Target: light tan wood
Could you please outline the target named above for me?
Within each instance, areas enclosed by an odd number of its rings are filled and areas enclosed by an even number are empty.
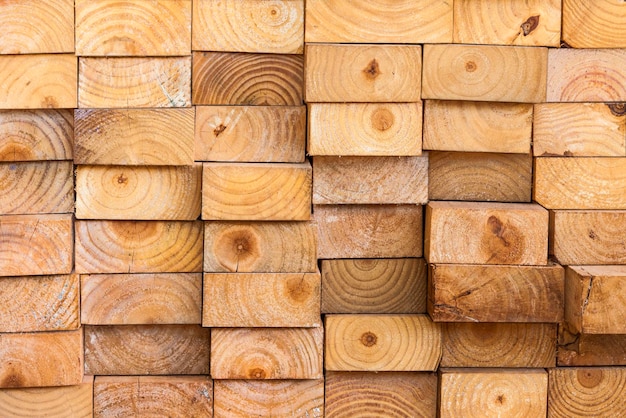
[[[535,162],[534,189],[534,200],[548,209],[626,209],[626,158],[564,158],[554,157],[552,158],[537,158]]]
[[[415,205],[315,205],[313,219],[318,231],[318,245],[317,258],[322,259],[351,258],[376,258],[421,257],[423,250],[423,226],[422,207]]]
[[[164,375],[209,374],[209,330],[196,325],[128,325],[126,326],[85,326],[85,373],[96,375]]]
[[[443,345],[441,367],[509,367],[540,368],[555,367],[556,363],[557,328],[556,324],[535,323],[442,323]]]
[[[75,228],[76,247],[75,252],[75,269],[77,273],[143,273],[202,272],[203,234],[203,226],[201,222],[131,221],[76,221]]]
[[[204,273],[202,321],[203,327],[321,327],[320,308],[320,295],[321,283],[320,272],[315,273]]]
[[[430,200],[496,201],[503,202],[530,202],[532,189],[532,172],[533,160],[531,154],[509,154],[454,152],[445,152],[433,151],[429,153],[428,182],[428,196]]]
[[[531,146],[531,137],[533,118],[533,107],[529,104],[486,102],[478,102],[426,100],[424,110],[424,127],[423,148],[431,150],[477,152],[512,153],[529,154]]]
[[[618,103],[606,104],[602,103],[548,103],[534,105],[533,142],[533,152],[535,156],[603,157],[613,157],[626,156],[626,107]]]
[[[28,333],[12,333],[0,334],[0,357],[2,361],[0,365],[0,388],[36,387],[78,385],[83,381],[83,328],[72,331],[40,332]]]
[[[12,277],[0,278],[0,327],[0,332],[22,332],[76,330],[80,325],[79,308],[80,287],[78,275],[71,274],[58,276]]]
[[[305,95],[307,102],[418,102],[420,98],[422,58],[421,60],[422,47],[418,45],[359,45],[307,44],[305,56],[305,76],[306,80]]]
[[[193,105],[273,105],[298,106],[303,104],[303,57],[299,55],[286,55],[249,53],[193,52]]]
[[[242,417],[261,416],[284,417],[298,416],[314,418],[323,418],[324,414],[324,380],[282,380],[270,381],[248,380],[215,380],[214,385],[214,417]]]
[[[562,37],[564,42],[575,48],[626,48],[626,29],[622,23],[626,17],[626,8],[621,0],[601,0],[590,3],[573,0],[563,0],[563,8]]]
[[[74,136],[71,110],[7,110],[0,112],[0,161],[31,161],[54,160],[71,160],[73,156],[73,140]]]
[[[624,283],[626,279],[626,266],[568,266],[566,271],[565,292],[565,319],[568,323],[569,329],[578,333],[593,334],[626,334],[626,313],[622,308],[626,299],[626,287]]]
[[[548,48],[531,48],[507,46],[461,45],[424,45],[424,56],[422,98],[427,99],[462,100],[530,103],[546,101],[546,73],[548,57]]]
[[[417,157],[348,157],[318,156],[313,158],[313,191],[312,200],[313,204],[426,204],[428,200],[428,154]]]
[[[477,370],[465,369],[442,371],[440,375],[440,389],[439,412],[442,418],[463,416],[468,418],[479,417],[501,417],[508,416],[531,417],[544,417],[547,409],[548,375],[545,370],[529,369],[522,370],[508,369]]]
[[[626,51],[618,49],[599,50],[589,49],[581,50],[566,48],[560,49],[551,49],[548,54],[547,91],[546,102],[601,102],[626,101]]]
[[[331,418],[350,418],[356,416],[381,416],[393,418],[410,417],[436,417],[437,399],[437,376],[433,373],[393,372],[378,373],[366,372],[327,372],[325,383],[325,416]]]
[[[561,0],[508,0],[500,1],[495,4],[489,0],[454,0],[454,42],[470,44],[493,44],[558,47],[560,43],[561,27]]]
[[[570,367],[575,366],[626,366],[626,335],[622,334],[573,334],[568,331],[563,326],[559,326],[559,343],[558,350],[557,365]]]
[[[215,379],[319,379],[323,378],[322,366],[323,344],[324,335],[323,328],[280,328],[276,329],[258,328],[211,328],[211,376]]]
[[[66,54],[39,54],[35,55],[16,55],[0,56],[0,78],[2,82],[0,86],[0,109],[32,109],[55,108],[73,108],[77,106],[77,59],[74,55]]]
[[[191,0],[160,0],[148,2],[144,1],[122,0],[76,0],[75,12],[76,28],[76,54],[82,56],[136,56],[189,55],[191,43]]]
[[[315,226],[308,222],[205,222],[204,247],[204,272],[252,272],[265,273],[272,272],[276,273],[313,272],[317,270]]]
[[[74,0],[52,0],[48,1],[28,0],[5,0],[0,5],[0,25],[4,33],[0,42],[0,54],[29,54],[52,53],[74,53]]]
[[[81,320],[82,324],[99,325],[165,324],[201,324],[202,294],[202,277],[200,273],[164,273],[162,274],[105,274],[81,275]]]
[[[523,266],[430,264],[428,309],[431,318],[436,321],[455,322],[536,322],[557,323],[563,321],[564,297],[564,269],[555,263],[547,266]]]
[[[557,210],[551,212],[551,221],[552,227],[551,238],[554,254],[559,263],[563,265],[626,264],[626,254],[624,250],[624,237],[626,233],[626,211],[565,211]]]
[[[299,54],[303,53],[304,31],[304,0],[265,1],[253,0],[200,0],[193,3],[193,31],[192,48],[196,50],[234,52],[257,52],[291,54]]]
[[[558,368],[548,370],[549,377],[548,396],[548,418],[568,418],[573,416],[582,417],[599,417],[606,418],[622,416],[626,415],[626,404],[622,401],[626,395],[626,369],[619,367],[589,368],[581,367],[579,368]]]
[[[430,202],[426,208],[425,257],[429,263],[476,264],[547,265],[548,226],[549,222],[548,211],[536,204],[509,203],[455,202]]]
[[[71,161],[43,161],[39,162],[20,162],[0,163],[0,214],[32,214],[71,213],[74,209],[74,196],[73,165]]]
[[[310,219],[311,205],[312,170],[309,162],[298,164],[274,163],[203,163],[202,188],[202,219],[211,220],[301,221]]]
[[[421,100],[413,103],[389,103],[385,104],[369,103],[308,103],[308,155],[369,156],[416,156],[421,155],[422,129],[422,107]]]
[[[277,162],[300,163],[304,162],[305,154],[306,122],[306,106],[196,106],[195,138],[195,160],[200,161]]]
[[[427,287],[427,273],[426,264],[423,259],[411,258],[397,258],[393,259],[353,259],[321,260],[322,290],[321,313],[349,313],[410,314],[426,312]]]
[[[188,166],[78,166],[76,170],[76,218],[81,219],[98,219],[171,220],[192,221],[200,216],[201,206],[202,168],[200,163]]]
[[[79,62],[79,90],[78,107],[85,108],[137,108],[188,107],[191,103],[191,57],[173,57],[151,58],[144,57],[130,58],[81,58]]]
[[[166,416],[172,418],[197,417],[211,417],[213,404],[213,381],[207,376],[123,376],[119,377],[99,376],[95,378],[93,398],[94,406],[93,417],[113,417]]]
[[[194,109],[76,109],[74,113],[75,137],[75,164],[118,165],[192,165],[194,158]]]
[[[306,42],[361,43],[436,43],[452,41],[453,12],[451,2],[440,0],[432,1],[426,0],[410,1],[406,0],[390,2],[386,1],[366,1],[355,3],[348,0],[306,0],[306,25],[305,38]]]
[[[427,315],[347,315],[326,315],[325,320],[326,335],[325,346],[325,369],[329,371],[433,371],[437,369],[441,354],[441,332],[439,324],[433,323]]]
[[[72,214],[55,214],[53,215],[10,215],[0,216],[0,276],[42,275],[69,274],[72,270],[73,239],[72,232]]]

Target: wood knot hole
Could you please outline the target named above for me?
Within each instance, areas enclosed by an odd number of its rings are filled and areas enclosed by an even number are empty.
[[[213,132],[216,138],[217,137],[224,132],[227,128],[228,127],[220,123],[220,125],[216,127],[213,131]]]
[[[368,79],[373,80],[377,77],[380,73],[379,65],[376,59],[372,59],[372,60],[363,71]]]
[[[521,27],[523,34],[523,36],[526,36],[536,29],[539,23],[540,15],[535,15],[537,16],[532,16],[527,19],[524,23],[522,23]]]
[[[504,404],[505,400],[505,396],[501,394],[496,397],[496,403],[500,405]]]
[[[117,178],[117,183],[120,184],[126,184],[128,180],[127,176],[126,178],[122,172]]]
[[[369,347],[376,345],[377,341],[377,336],[374,334],[370,332],[366,332],[364,333],[363,333],[360,339],[361,342],[364,346]]]
[[[626,113],[626,103],[622,102],[623,103],[608,103],[607,105],[612,114],[616,116],[624,116]]]
[[[270,13],[273,17],[274,16],[277,14],[277,11],[274,9],[271,9]]]
[[[258,368],[253,368],[255,369],[251,369],[248,373],[248,378],[255,379],[264,379],[266,378],[266,374],[265,370]]]
[[[467,61],[465,64],[465,70],[468,72],[472,72],[476,71],[477,67],[476,63],[473,61]]]

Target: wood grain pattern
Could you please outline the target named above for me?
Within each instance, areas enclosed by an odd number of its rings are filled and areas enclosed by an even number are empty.
[[[211,328],[211,376],[215,379],[317,379],[323,378],[322,365],[322,359],[324,331],[320,328],[280,328],[276,329],[258,328]]]
[[[560,43],[561,27],[561,0],[510,0],[500,1],[496,5],[488,0],[456,0],[454,4],[454,42],[470,44],[494,44],[559,47]]]
[[[137,108],[188,107],[191,103],[191,57],[134,58],[80,58],[79,62],[79,82],[78,107],[85,108]]]
[[[309,161],[300,164],[278,163],[203,163],[202,186],[202,219],[207,220],[300,221],[310,220],[311,206],[312,170]]]
[[[298,106],[303,104],[303,57],[299,55],[290,55],[239,53],[193,52],[193,105],[271,105]]]
[[[486,102],[478,102],[426,100],[424,109],[424,126],[423,149],[449,151],[482,152],[527,154],[530,152],[533,120],[533,107],[529,104]]]
[[[204,267],[204,272],[235,272],[282,273],[307,272],[314,273],[317,269],[315,226],[308,222],[205,222]]]
[[[301,54],[303,50],[304,28],[304,0],[265,1],[251,0],[202,0],[194,2],[193,13],[193,30],[192,49],[197,50],[232,52],[255,52],[293,54]]]
[[[324,407],[324,380],[277,380],[273,381],[263,380],[215,380],[214,385],[214,417],[249,417],[254,416],[295,417],[300,416],[310,418],[321,418],[325,416]]]
[[[93,413],[94,417],[166,416],[172,418],[197,417],[212,417],[213,395],[213,381],[207,376],[123,376],[119,377],[103,376],[95,377],[93,399],[94,406]]]
[[[507,367],[540,368],[555,367],[556,363],[557,328],[556,324],[535,323],[442,323],[443,347],[441,367]]]
[[[353,313],[406,314],[425,313],[426,309],[427,289],[427,273],[426,264],[423,259],[411,258],[397,258],[393,259],[353,259],[321,260],[322,290],[321,313]]]
[[[626,8],[620,0],[601,0],[590,4],[573,0],[563,0],[563,7],[562,38],[567,44],[575,48],[626,48],[626,28],[620,24],[626,17]]]
[[[202,294],[202,277],[200,273],[164,273],[162,274],[98,274],[81,276],[81,323],[92,325],[123,325],[146,324],[201,324]]]
[[[209,330],[196,325],[128,325],[126,326],[85,326],[85,373],[96,375],[166,375],[209,374]]]
[[[372,415],[392,418],[411,417],[436,417],[437,399],[437,376],[433,373],[393,372],[376,373],[366,372],[327,372],[325,383],[325,416],[331,418],[346,418]]]
[[[0,214],[34,214],[71,213],[74,209],[74,196],[73,165],[71,161],[44,161],[36,162],[0,163]]]
[[[548,48],[531,48],[507,46],[461,45],[424,45],[424,56],[422,98],[427,99],[462,100],[530,103],[546,101],[546,70],[548,62]]]
[[[622,334],[573,334],[568,331],[563,326],[559,326],[559,344],[557,352],[557,365],[570,367],[575,366],[626,366],[626,335]]]
[[[325,370],[332,371],[433,371],[437,369],[441,353],[441,332],[439,324],[433,323],[427,315],[326,315],[325,320],[326,337],[325,344]]]
[[[75,8],[76,32],[76,54],[80,56],[163,56],[189,55],[191,43],[191,0],[159,0],[150,2],[126,0],[77,0]]]
[[[562,49],[551,49],[548,54],[547,89],[546,102],[605,102],[626,101],[626,51],[618,49],[597,50],[593,49],[580,50],[568,48]]]
[[[73,156],[73,140],[74,136],[72,115],[70,110],[8,110],[0,112],[0,161],[32,161],[55,160],[71,160]]]
[[[192,108],[186,109],[172,108],[169,109],[75,109],[74,114],[75,136],[75,164],[110,165],[192,165],[194,158],[194,112]]]
[[[564,297],[564,270],[560,265],[534,266],[466,265],[432,264],[429,266],[428,309],[431,318],[436,321],[455,322],[536,322],[557,323],[563,321]]]
[[[3,82],[0,86],[0,109],[33,109],[56,108],[77,108],[77,59],[74,55],[66,54],[38,54],[36,55],[14,55],[0,56],[0,78]]]
[[[43,275],[68,274],[72,271],[73,238],[72,233],[72,214],[54,214],[52,215],[8,215],[0,216],[0,276]]]
[[[201,206],[202,168],[200,164],[185,166],[78,166],[76,170],[76,218],[81,219],[98,219],[169,220],[192,221],[200,216]]]
[[[0,5],[0,25],[3,29],[3,35],[0,41],[0,54],[30,54],[53,53],[74,53],[74,2],[70,0],[52,0],[43,2],[36,0],[5,0]]]
[[[204,273],[202,321],[203,327],[321,327],[320,308],[320,297],[321,279],[319,273]]]
[[[201,222],[131,221],[76,221],[75,228],[76,246],[75,251],[75,269],[77,273],[136,273],[201,272],[202,268],[203,236],[203,226]]]
[[[503,202],[530,202],[532,191],[532,174],[533,160],[531,154],[509,154],[452,152],[437,152],[433,151],[428,153],[429,157],[428,176],[428,196],[430,200],[496,201]]]
[[[83,381],[83,329],[71,331],[40,332],[28,333],[10,333],[0,334],[0,388],[40,387],[78,385]]]
[[[310,44],[306,46],[305,61],[305,76],[306,80],[305,95],[307,102],[418,102],[420,98],[422,58],[421,60],[422,47],[418,45],[354,45]]]
[[[369,103],[308,103],[308,155],[363,156],[416,156],[421,155],[422,129],[422,107],[421,100],[413,103],[389,103],[385,104]]]
[[[305,156],[306,121],[306,106],[196,106],[195,138],[195,161],[267,162],[303,163]]]
[[[607,157],[621,157],[626,156],[626,116],[623,105],[619,104],[589,103],[547,103],[534,105],[533,138],[533,152],[535,156]]]

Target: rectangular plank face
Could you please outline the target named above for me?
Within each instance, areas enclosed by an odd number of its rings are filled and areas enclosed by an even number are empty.
[[[557,323],[563,321],[564,297],[564,270],[560,265],[535,266],[461,265],[443,264],[431,264],[429,272],[429,290],[428,311],[434,321],[458,322],[538,322]]]
[[[470,44],[491,44],[558,47],[560,43],[561,25],[561,0],[504,0],[496,7],[488,0],[454,0],[454,42]]]
[[[574,48],[626,48],[626,29],[622,23],[626,17],[626,9],[620,1],[612,0],[603,0],[589,3],[572,0],[563,0],[563,18],[562,39],[570,46]]]
[[[322,327],[316,328],[211,328],[211,376],[215,379],[323,379],[322,363],[324,332]]]
[[[186,109],[170,109],[76,109],[74,113],[75,135],[75,164],[108,165],[192,165],[194,158],[194,110],[190,108]]]
[[[494,264],[517,265],[546,265],[548,252],[548,226],[549,222],[548,211],[536,204],[464,202],[430,202],[426,210],[425,257],[429,263],[456,264]]]
[[[546,101],[546,76],[548,56],[547,48],[530,48],[506,46],[460,45],[424,45],[423,87],[422,98],[429,99],[531,103]]]
[[[85,108],[139,108],[188,107],[191,103],[191,57],[135,58],[80,58],[79,62],[79,90],[78,107]]]
[[[304,28],[304,0],[283,0],[279,2],[267,2],[255,0],[200,0],[193,3],[193,37],[192,44],[193,50],[232,52],[247,52],[289,54],[301,54],[303,50]]]
[[[197,106],[195,126],[195,161],[266,162],[303,163],[305,156],[306,122],[306,106]]]
[[[81,320],[82,324],[99,325],[167,324],[201,324],[202,296],[202,277],[200,273],[156,273],[154,274],[97,274],[81,276]]]
[[[100,375],[184,375],[209,374],[209,330],[196,325],[129,325],[127,326],[85,326],[85,374]]]
[[[306,42],[359,43],[431,43],[452,42],[453,14],[452,3],[442,0],[409,0],[395,1],[392,7],[386,4],[373,1],[364,1],[356,3],[349,0],[306,0]]]
[[[537,368],[556,367],[557,333],[557,324],[533,323],[442,323],[443,351],[441,362],[441,367],[478,367],[482,368],[493,367]]]
[[[308,155],[357,156],[421,156],[422,126],[422,105],[420,101],[412,103],[308,103]]]
[[[203,327],[321,327],[320,308],[320,297],[321,279],[319,273],[204,273],[202,321]]]
[[[74,55],[66,54],[42,54],[40,55],[16,55],[0,56],[0,80],[4,80],[0,86],[0,109],[20,109],[73,108],[77,107],[77,59]]]
[[[437,369],[441,353],[441,333],[439,325],[431,321],[427,315],[326,315],[325,320],[326,335],[325,346],[325,370],[332,371],[432,371]]]
[[[420,100],[421,78],[421,45],[347,45],[311,44],[306,46],[305,63],[306,80],[305,95],[307,102],[416,102]]]
[[[191,43],[191,0],[160,0],[149,2],[126,0],[76,0],[76,54],[80,56],[164,56],[189,55]]]

